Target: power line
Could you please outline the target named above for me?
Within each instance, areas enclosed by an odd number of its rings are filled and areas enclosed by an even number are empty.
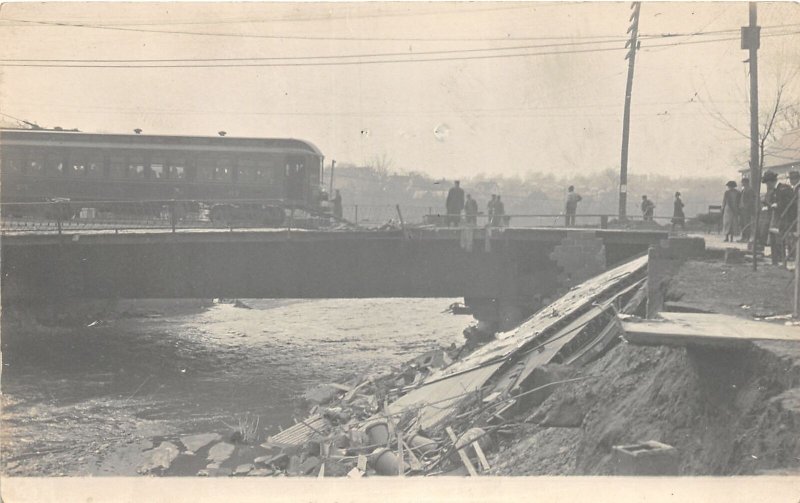
[[[512,46],[485,48],[460,49],[431,51],[370,53],[337,55],[301,56],[244,57],[232,58],[187,58],[157,59],[52,59],[16,58],[0,59],[0,62],[37,62],[42,63],[46,62],[69,63],[162,63],[195,62],[253,61],[265,61],[319,59],[335,59],[406,56],[437,55],[467,53],[521,50],[561,47],[572,47],[599,44],[618,43],[624,40],[600,40],[598,41],[569,42],[545,44]],[[692,37],[696,35],[713,34],[722,33],[719,31],[680,35]],[[662,37],[674,37],[679,35],[668,35]],[[735,31],[739,30],[727,30],[725,32]]]
[[[32,25],[81,28],[118,31],[163,34],[198,36],[271,39],[319,40],[358,41],[457,41],[486,40],[488,39],[448,38],[433,39],[429,38],[408,38],[400,37],[396,38],[384,37],[340,37],[305,35],[276,35],[206,32],[178,30],[165,30],[128,27],[121,25],[74,23],[51,21],[41,21],[12,18],[8,18],[4,20]],[[664,34],[646,35],[645,38],[657,38],[695,36],[701,34],[700,32],[681,34],[674,34],[668,33]],[[541,40],[542,38],[525,37],[515,38],[504,37],[490,39],[494,41],[517,40]],[[625,37],[609,36],[586,37],[588,38],[625,40]],[[740,28],[713,31],[708,34],[738,32]],[[791,27],[800,26],[796,24],[788,24],[763,27],[761,28]]]
[[[220,64],[209,63],[199,64],[195,63],[182,65],[142,64],[64,64],[48,63],[44,64],[16,63],[7,63],[1,66],[12,67],[72,68],[220,68],[249,67],[301,67],[324,66],[346,66],[376,64],[437,62],[471,60],[502,59],[520,57],[527,57],[592,53],[627,50],[619,47],[599,48],[541,52],[524,52],[509,54],[491,54],[430,58],[416,58],[372,60],[362,61],[322,61],[283,63],[246,63]],[[733,41],[740,40],[738,37],[707,40],[694,40],[683,42],[658,44],[650,45],[645,48],[672,47],[687,45]],[[763,35],[761,38],[797,35],[800,31],[787,32]],[[359,57],[381,57],[377,54],[372,56],[364,55]],[[305,59],[320,59],[311,57]],[[236,61],[232,59],[227,61]]]

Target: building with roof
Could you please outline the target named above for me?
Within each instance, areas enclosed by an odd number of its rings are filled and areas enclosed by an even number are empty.
[[[786,133],[774,144],[765,149],[763,164],[764,168],[763,171],[769,170],[775,172],[781,178],[787,177],[789,172],[793,170],[800,171],[800,128],[789,131]],[[749,167],[738,170],[744,177],[748,176],[749,172]]]

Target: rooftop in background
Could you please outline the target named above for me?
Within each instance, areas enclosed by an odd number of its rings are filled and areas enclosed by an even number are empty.
[[[800,170],[800,128],[785,133],[775,144],[766,149],[764,157],[764,170],[770,170],[778,174],[779,176],[786,175],[792,170]],[[749,168],[743,168],[738,171],[744,175],[749,172]]]

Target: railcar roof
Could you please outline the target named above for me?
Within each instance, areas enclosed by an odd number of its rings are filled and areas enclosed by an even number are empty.
[[[94,142],[105,142],[117,144],[129,144],[133,146],[151,145],[155,147],[175,147],[183,145],[197,147],[205,146],[212,147],[233,147],[289,149],[304,150],[322,157],[321,151],[313,144],[308,141],[290,138],[265,138],[218,136],[196,136],[96,133],[72,131],[0,128],[0,144],[3,140],[54,141],[67,143]]]

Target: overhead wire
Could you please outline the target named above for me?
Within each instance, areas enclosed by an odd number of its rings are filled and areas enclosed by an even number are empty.
[[[228,33],[215,32],[137,28],[120,25],[97,24],[51,21],[45,21],[14,18],[6,18],[1,21],[11,21],[33,26],[69,27],[102,30],[178,35],[220,37],[307,40],[370,41],[429,41],[444,42],[451,41],[455,42],[472,41],[487,41],[485,38],[416,38],[398,37],[352,37],[287,34],[289,35],[267,34]],[[691,36],[703,35],[702,29],[694,32],[671,34],[673,33],[642,35],[641,39]],[[496,37],[491,41],[518,40],[544,40],[549,38],[519,37],[515,38],[503,37]],[[601,39],[614,39],[625,42],[626,38],[616,35],[600,35],[587,37]],[[739,28],[725,29],[704,33],[715,34],[738,32]],[[800,24],[787,24],[783,25],[765,26],[761,29],[783,28],[800,26]],[[576,37],[564,37],[572,39]]]
[[[7,67],[83,68],[222,68],[245,67],[300,67],[323,66],[344,66],[378,64],[434,62],[471,60],[502,59],[521,57],[527,57],[623,51],[627,49],[620,47],[609,47],[555,51],[533,52],[522,52],[507,54],[485,54],[443,57],[431,57],[423,58],[411,57],[391,59],[377,59],[346,61],[314,61],[257,63],[244,63],[236,62],[229,64],[206,63],[172,64],[120,64],[26,63],[2,63]],[[657,44],[646,46],[647,48],[668,47],[722,42],[739,40],[739,37],[693,40],[684,42]],[[776,33],[762,35],[762,38],[798,35],[800,31]],[[359,58],[386,57],[379,54],[373,55],[360,55]],[[466,50],[458,50],[451,53],[462,53]],[[316,57],[305,57],[309,59],[321,59]]]

